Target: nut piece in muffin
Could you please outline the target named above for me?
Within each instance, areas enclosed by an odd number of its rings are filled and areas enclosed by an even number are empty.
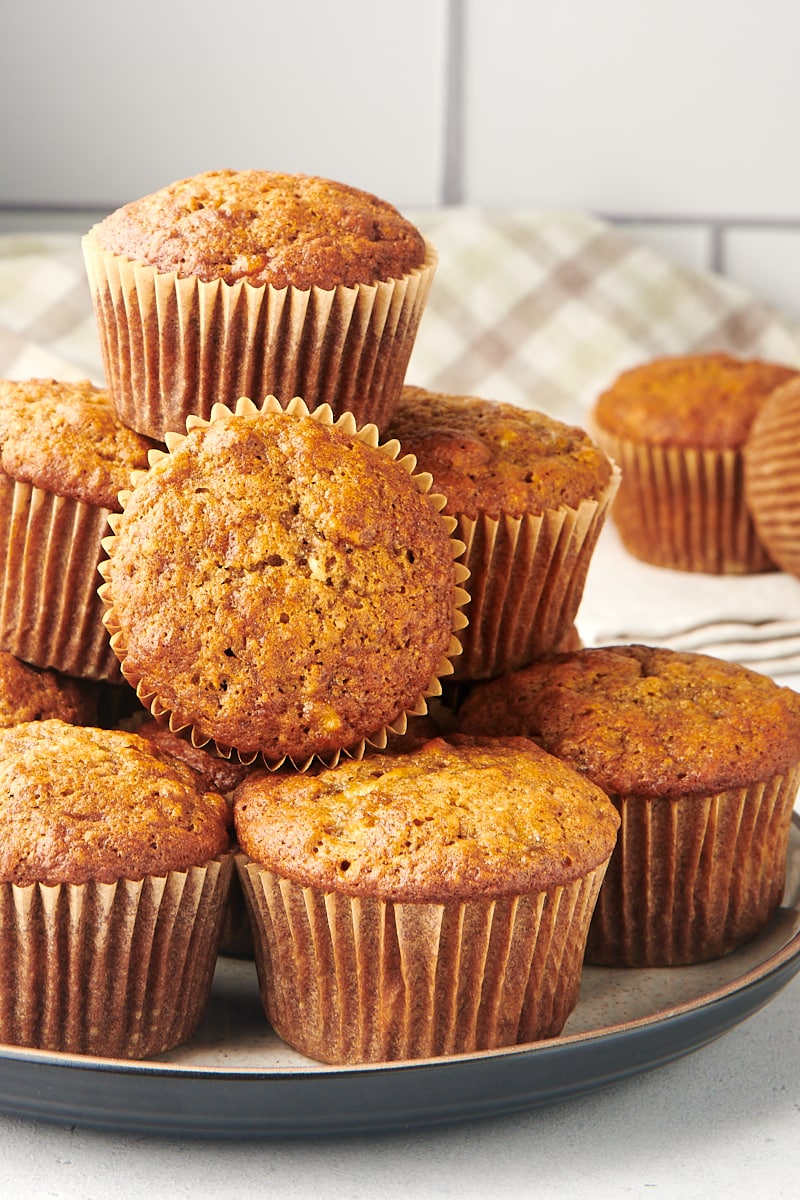
[[[72,724],[97,724],[98,696],[94,686],[84,681],[68,677],[52,670],[37,668],[21,661],[8,652],[0,650],[0,727],[31,721],[57,719]]]
[[[624,371],[597,400],[592,414],[597,439],[621,466],[623,480],[612,514],[625,548],[641,560],[663,567],[716,574],[752,573],[775,566],[758,536],[745,500],[743,480],[743,449],[753,421],[762,404],[775,389],[799,374],[791,367],[756,359],[746,360],[721,352],[660,358]]]
[[[270,397],[260,409],[242,399],[235,414],[219,405],[210,423],[198,423],[138,479],[106,542],[110,560],[102,566],[107,624],[124,673],[157,718],[169,716],[172,729],[189,728],[196,745],[214,741],[221,752],[277,764],[287,757],[301,764],[314,757],[363,752],[364,739],[385,737],[387,727],[404,728],[407,714],[425,712],[425,697],[440,692],[439,676],[452,670],[448,656],[460,649],[453,631],[465,621],[457,607],[465,598],[457,583],[465,572],[453,560],[464,547],[449,536],[452,525],[439,511],[443,499],[426,493],[430,477],[412,476],[410,460],[395,460],[396,444],[381,448],[374,426],[359,433],[351,419],[329,424],[323,409],[310,414],[302,401],[285,410]]]
[[[417,468],[431,473],[435,489],[447,495],[445,512],[457,519],[457,534],[467,547],[464,563],[470,571],[468,625],[462,639],[463,651],[455,666],[454,679],[465,680],[492,677],[516,668],[557,649],[572,633],[591,557],[618,483],[618,471],[587,433],[540,412],[477,397],[432,392],[407,385],[386,432],[417,458]]]
[[[434,739],[407,753],[376,753],[304,774],[255,770],[234,792],[234,818],[242,853],[236,861],[253,923],[256,962],[265,1012],[279,1035],[303,1053],[326,1062],[382,1061],[464,1053],[558,1035],[577,1000],[587,928],[618,827],[618,814],[602,791],[526,739],[474,738]]]
[[[117,419],[106,392],[85,380],[75,383],[45,379],[0,380],[0,554],[5,565],[0,590],[0,648],[33,665],[92,680],[120,681],[119,666],[102,623],[103,606],[95,592],[98,586],[97,565],[103,555],[101,545],[109,513],[120,509],[118,493],[129,486],[131,470],[147,468],[147,453],[154,443],[126,428]]]
[[[800,781],[800,695],[763,675],[711,656],[638,645],[587,648],[551,657],[505,677],[475,686],[459,712],[458,729],[471,735],[528,736],[603,789],[621,811],[621,834],[602,888],[586,947],[588,961],[632,965],[668,965],[717,958],[755,936],[767,923],[783,892],[791,811]]]
[[[92,228],[82,240],[109,386],[123,421],[159,439],[167,431],[183,431],[188,413],[208,417],[214,401],[233,405],[239,396],[276,395],[284,404],[299,393],[312,407],[327,402],[338,412],[353,411],[360,422],[385,422],[399,393],[437,261],[418,229],[387,201],[343,183],[313,176],[257,170],[217,170],[182,179],[121,207]]]
[[[135,734],[45,720],[0,729],[0,928],[0,1041],[85,1054],[140,1058],[161,1052],[189,1038],[199,1021],[210,989],[232,868],[228,829],[228,805],[220,794],[200,792],[191,769],[158,752]]]
[[[784,570],[800,578],[800,460],[797,455],[800,442],[800,378],[795,378],[774,391],[763,404],[750,429],[744,448],[744,483],[746,500],[759,537],[776,564]]]

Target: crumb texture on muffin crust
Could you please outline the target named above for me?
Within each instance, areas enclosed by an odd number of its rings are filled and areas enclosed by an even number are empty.
[[[253,771],[234,793],[235,824],[241,848],[262,866],[305,886],[396,901],[446,901],[482,897],[499,897],[550,889],[586,874],[608,858],[615,843],[618,816],[602,791],[526,739],[454,738],[432,740],[413,753],[371,753],[358,761],[344,761],[334,768],[294,774]]]
[[[313,176],[256,170],[217,170],[180,180],[120,207],[91,230],[105,250],[144,263],[163,273],[175,271],[180,278],[193,276],[207,282],[217,279],[230,283],[243,279],[256,286],[332,289],[400,278],[425,262],[426,250],[423,236],[394,206],[374,195],[342,183]]]

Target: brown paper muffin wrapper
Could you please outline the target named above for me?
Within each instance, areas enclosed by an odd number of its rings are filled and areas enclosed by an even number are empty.
[[[10,883],[0,883],[0,1042],[79,1054],[138,1059],[154,1056],[189,1039],[201,1019],[211,986],[222,920],[235,858],[229,853],[205,865],[133,881],[19,887]]]
[[[800,765],[785,776],[703,797],[688,797],[680,799],[611,798],[620,811],[621,826],[589,932],[586,962],[625,966],[664,966],[686,964],[722,957],[762,931],[783,895],[791,815],[800,780]]]
[[[162,442],[167,431],[183,432],[188,414],[209,418],[214,402],[233,405],[239,396],[277,396],[283,403],[300,394],[312,408],[327,402],[336,414],[352,411],[360,423],[386,424],[398,398],[439,257],[429,243],[425,263],[400,279],[352,287],[297,289],[182,278],[104,251],[93,234],[85,235],[82,245],[98,328],[108,390],[121,422]]]
[[[653,446],[615,437],[596,429],[596,439],[621,467],[622,481],[611,514],[626,549],[638,559],[660,567],[713,574],[745,574],[769,570],[775,567],[759,538],[745,501],[742,451],[732,449],[721,451]]]
[[[109,510],[48,492],[0,473],[0,560],[4,565],[0,586],[0,648],[33,665],[92,680],[119,683],[124,682],[103,621],[104,606],[97,595],[99,561],[103,558],[102,539],[108,531]]]
[[[566,506],[534,516],[493,518],[481,513],[477,518],[457,517],[456,534],[467,546],[463,561],[470,573],[467,589],[471,597],[467,610],[469,624],[461,635],[462,653],[454,664],[453,679],[459,681],[491,678],[520,668],[563,647],[574,637],[574,620],[583,594],[588,568],[605,519],[619,487],[620,473],[616,465],[606,491],[595,500],[585,500],[575,509]]]
[[[605,869],[605,863],[587,876],[548,892],[502,899],[444,903],[398,903],[317,891],[280,878],[240,853],[236,864],[252,917],[257,971],[264,1010],[277,1034],[302,1054],[327,1063],[394,1061],[467,1053],[557,1036],[578,1000],[587,928]]]
[[[190,737],[194,746],[206,746],[227,759],[234,753],[246,765],[258,761],[275,771],[288,762],[298,770],[306,770],[314,761],[335,767],[342,754],[361,759],[368,744],[379,749],[385,748],[390,733],[405,734],[409,717],[426,715],[428,698],[442,695],[441,679],[453,673],[453,661],[461,652],[460,632],[468,625],[462,609],[469,596],[460,585],[469,577],[467,567],[455,560],[464,553],[464,544],[453,535],[456,525],[455,518],[442,515],[452,543],[454,562],[454,600],[452,633],[446,654],[439,662],[435,673],[409,707],[388,724],[372,731],[355,745],[342,746],[331,754],[310,754],[302,760],[285,756],[275,759],[263,754],[243,752],[201,734],[193,725],[189,715],[170,709],[126,661],[126,641],[114,611],[112,586],[107,581],[97,590],[106,607],[102,620],[110,635],[110,646],[119,660],[121,673],[156,720],[168,721],[170,729]],[[190,430],[233,415],[283,411],[337,427],[385,453],[410,474],[421,494],[425,494],[435,510],[441,513],[446,503],[445,496],[430,492],[433,477],[428,473],[413,474],[416,462],[412,455],[400,456],[400,444],[394,439],[381,444],[377,425],[371,424],[359,427],[352,413],[344,413],[335,419],[329,405],[310,410],[303,398],[295,397],[285,407],[273,396],[268,396],[259,407],[247,397],[240,397],[233,409],[221,404],[214,405],[208,422],[198,417],[188,417],[187,426]],[[166,434],[167,451],[151,450],[149,456],[151,464],[173,451],[187,435]],[[103,549],[112,554],[116,517],[112,515],[108,522],[113,534],[103,539]],[[103,561],[97,570],[107,580],[110,562]],[[123,510],[131,493],[122,491],[119,497]],[[132,472],[133,486],[145,472]]]
[[[744,483],[746,500],[760,539],[774,562],[783,570],[800,578],[800,433],[800,385],[795,379],[769,395],[754,420],[744,450]]]

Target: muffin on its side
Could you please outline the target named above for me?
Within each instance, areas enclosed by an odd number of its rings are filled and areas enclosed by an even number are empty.
[[[633,645],[583,649],[545,659],[511,675],[475,686],[459,713],[458,728],[467,734],[527,735],[604,790],[621,812],[620,835],[599,898],[587,944],[587,961],[631,965],[665,965],[696,962],[721,956],[756,935],[765,926],[783,894],[791,814],[800,781],[800,695],[745,667],[704,655]]]
[[[753,420],[769,394],[799,373],[790,367],[760,360],[742,360],[722,352],[661,358],[627,370],[598,398],[592,414],[597,439],[621,466],[623,479],[612,514],[625,548],[638,559],[661,567],[716,574],[754,573],[775,567],[759,538],[745,500],[743,478],[743,449]]]
[[[237,866],[251,913],[262,1000],[271,1025],[290,1045],[313,1058],[332,1063],[398,1060],[469,1052],[557,1036],[578,999],[586,931],[616,834],[619,818],[605,794],[527,739],[434,739],[407,753],[378,753],[303,774],[255,770],[234,792],[234,816],[240,846]]]
[[[147,467],[147,454],[153,443],[123,426],[116,417],[106,392],[85,381],[74,383],[44,379],[18,381],[0,380],[0,560],[5,564],[0,587],[0,648],[33,665],[96,681],[120,682],[119,665],[102,621],[103,606],[97,595],[97,564],[103,556],[101,541],[108,530],[108,514],[120,510],[118,492],[129,486],[130,471]]]
[[[744,483],[746,500],[760,539],[778,567],[800,578],[800,457],[797,450],[800,445],[800,377],[778,388],[767,398],[753,422],[744,447]]]
[[[96,724],[98,713],[98,694],[93,685],[87,682],[68,677],[52,670],[37,668],[21,661],[10,653],[0,650],[0,727],[36,720],[59,719],[70,724]]]
[[[228,806],[220,794],[200,792],[190,769],[159,753],[137,735],[50,720],[19,724],[0,731],[0,930],[0,1042],[100,1056],[145,1058],[187,1041],[199,1023],[210,989],[233,862],[229,849]]]
[[[198,420],[184,438],[170,435],[170,450],[137,479],[105,542],[110,558],[101,568],[107,624],[125,676],[155,716],[189,732],[197,745],[214,742],[219,752],[278,766],[287,757],[297,764],[363,751],[366,738],[383,744],[387,729],[403,732],[408,714],[425,713],[427,697],[441,692],[440,676],[451,671],[450,656],[459,651],[463,568],[454,561],[464,546],[450,535],[453,523],[439,512],[444,498],[428,493],[430,477],[412,474],[413,459],[396,459],[397,445],[380,446],[374,425],[359,431],[349,414],[330,424],[330,409],[309,411],[299,399],[285,410],[271,397],[259,408],[242,398],[235,413],[219,404],[208,423]]]
[[[575,636],[574,619],[581,599],[590,560],[618,484],[618,471],[587,433],[540,412],[476,397],[438,393],[406,386],[385,435],[398,439],[404,452],[415,454],[418,469],[431,472],[434,488],[448,497],[444,511],[456,519],[458,536],[468,547],[463,561],[470,572],[468,626],[461,639],[463,651],[455,665],[454,679],[465,680],[491,677],[519,667],[558,648]]]
[[[113,212],[84,236],[83,248],[97,319],[108,385],[121,419],[133,428],[162,440],[166,431],[183,432],[189,413],[207,418],[215,401],[234,405],[239,396],[276,395],[283,404],[300,394],[312,408],[328,402],[337,414],[351,410],[360,422],[386,423],[399,393],[437,262],[436,253],[413,225],[386,201],[348,185],[318,177],[256,170],[219,170],[180,180]]]

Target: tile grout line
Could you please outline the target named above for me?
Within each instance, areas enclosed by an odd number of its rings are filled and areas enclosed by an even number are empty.
[[[456,206],[462,204],[464,199],[463,166],[464,142],[464,85],[465,23],[464,0],[445,0],[445,85],[443,127],[443,156],[441,190],[441,203],[445,206]]]

